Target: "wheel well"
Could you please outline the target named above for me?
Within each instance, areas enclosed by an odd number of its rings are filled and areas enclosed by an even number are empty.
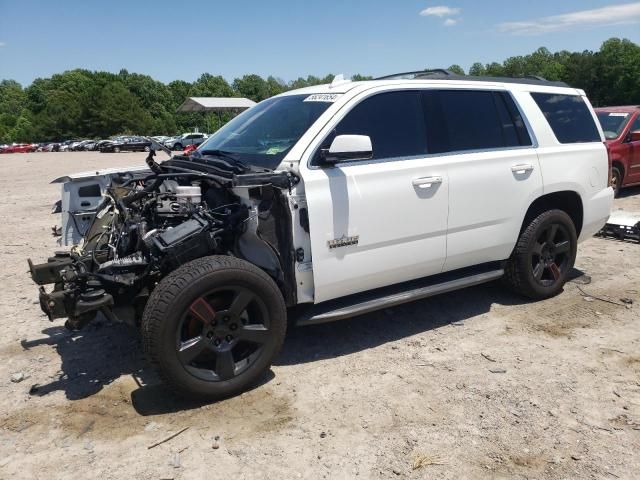
[[[573,191],[562,191],[544,195],[536,199],[530,206],[525,216],[521,229],[521,233],[533,219],[545,211],[556,209],[562,210],[569,215],[573,222],[576,230],[576,233],[579,237],[583,223],[583,205],[579,194]]]
[[[618,161],[613,161],[612,163],[612,167],[615,167],[619,169],[621,174],[621,180],[623,180],[625,175],[625,171],[624,167],[622,163]]]

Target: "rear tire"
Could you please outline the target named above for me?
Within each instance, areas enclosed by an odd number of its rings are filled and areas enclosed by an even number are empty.
[[[114,147],[113,151],[115,152],[113,153],[119,153],[120,151],[120,147]]]
[[[511,289],[529,298],[538,300],[552,297],[561,292],[566,281],[568,274],[574,265],[577,251],[577,236],[575,227],[572,220],[563,210],[551,210],[542,213],[532,220],[521,234],[511,256],[506,265],[504,280]]]
[[[153,291],[146,306],[142,321],[142,334],[145,353],[164,381],[180,395],[202,399],[216,400],[238,394],[254,384],[263,376],[282,347],[287,327],[287,315],[283,296],[274,281],[264,272],[252,264],[236,258],[223,256],[210,256],[195,260],[180,267],[163,279]]]
[[[615,165],[612,169],[612,185],[614,192],[614,197],[618,197],[622,183],[623,179],[621,170],[617,167]]]
[[[182,144],[179,143],[174,145],[173,150],[178,151],[183,150],[183,148]]]

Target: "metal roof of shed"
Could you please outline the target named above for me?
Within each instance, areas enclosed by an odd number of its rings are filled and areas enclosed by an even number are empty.
[[[256,104],[256,103],[249,99],[236,97],[188,97],[177,109],[178,112],[214,112],[237,111],[245,110]]]

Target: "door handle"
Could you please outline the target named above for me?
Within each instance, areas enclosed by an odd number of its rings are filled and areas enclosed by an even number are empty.
[[[412,180],[412,186],[425,189],[431,187],[434,185],[440,184],[443,182],[443,178],[440,176],[433,176],[429,177],[416,178]]]
[[[533,171],[535,167],[531,164],[518,164],[520,165],[515,165],[511,167],[511,171],[514,173],[518,174],[522,174]]]

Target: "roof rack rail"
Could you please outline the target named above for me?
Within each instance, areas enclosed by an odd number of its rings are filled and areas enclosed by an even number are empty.
[[[428,69],[426,70],[405,72],[393,74],[381,77],[375,78],[372,80],[380,80],[403,79],[413,79],[425,76],[434,75],[441,74],[439,75],[455,76],[456,74],[450,70],[444,69]]]
[[[372,79],[374,80],[415,80],[419,79],[440,80],[474,81],[503,83],[530,84],[563,87],[569,87],[569,85],[561,81],[551,81],[536,75],[529,75],[517,77],[501,77],[461,75],[445,69],[434,69],[428,70],[399,73]]]

